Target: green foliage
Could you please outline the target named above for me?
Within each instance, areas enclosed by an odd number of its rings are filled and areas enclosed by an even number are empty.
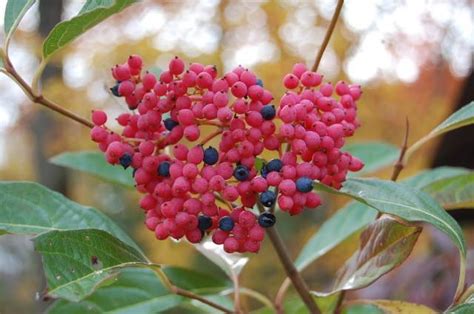
[[[445,167],[440,167],[423,171],[416,175],[408,178],[402,181],[401,182],[410,186],[418,189],[422,189],[434,182],[437,181],[453,177],[459,175],[464,174],[468,174],[471,170],[464,168],[455,167],[443,166]]]
[[[381,212],[397,216],[409,222],[425,222],[431,224],[435,227],[449,236],[454,243],[459,249],[464,259],[466,252],[466,247],[462,231],[460,227],[457,223],[438,203],[425,193],[412,188],[406,185],[384,180],[374,179],[369,179],[351,178],[346,181],[342,189],[338,191],[318,183],[316,188],[330,193],[348,196]]]
[[[404,225],[389,217],[382,217],[369,225],[363,232],[360,237],[360,247],[348,261],[344,267],[340,272],[334,287],[330,293],[346,290],[358,289],[369,285],[383,275],[402,263],[410,254],[422,229],[419,227]]]
[[[112,278],[111,283],[101,285],[94,293],[78,303],[64,300],[57,301],[49,310],[49,314],[64,313],[84,313],[85,311],[93,313],[140,313],[147,314],[156,313],[158,309],[162,311],[182,305],[190,300],[170,293],[155,274],[150,269],[132,268],[124,268],[117,276]],[[181,287],[184,287],[191,291],[203,293],[213,291],[218,291],[230,287],[230,282],[215,277],[176,267],[165,267],[164,271],[171,281]]]
[[[88,30],[112,15],[119,12],[136,1],[132,0],[118,0],[114,1],[106,0],[90,0],[85,5],[78,15],[71,19],[60,23],[55,26],[49,34],[43,44],[43,59],[46,59]]]
[[[360,171],[352,174],[352,176],[358,176],[370,173],[377,171],[394,164],[397,159],[399,155],[399,149],[393,145],[383,142],[377,142],[373,142],[357,143],[352,144],[350,143],[344,146],[344,150],[348,152],[362,160],[365,164],[364,168]]]
[[[474,173],[468,173],[435,181],[423,188],[423,190],[429,194],[441,204],[445,209],[469,208],[474,206]]]
[[[48,296],[63,298],[72,301],[78,301],[92,293],[96,286],[119,269],[127,266],[147,264],[147,259],[140,252],[104,231],[93,229],[83,229],[85,230],[52,231],[39,235],[34,239],[35,249],[42,255],[44,271],[48,285]]]
[[[123,186],[129,188],[134,188],[134,181],[132,175],[133,170],[129,168],[125,170],[120,166],[114,166],[107,163],[102,153],[94,151],[79,151],[77,152],[68,152],[62,153],[51,158],[50,162],[57,165],[85,172],[95,176],[105,181]]]
[[[335,309],[336,309],[339,296],[339,294],[335,294],[325,297],[320,297],[313,294],[313,297],[315,301],[322,313],[334,313]],[[285,301],[283,305],[284,313],[289,313],[304,314],[309,313],[305,305],[301,299],[293,297]],[[265,307],[251,313],[256,314],[272,314],[276,312],[273,308]]]
[[[399,301],[385,300],[356,300],[351,302],[343,308],[342,313],[345,314],[399,314],[407,313],[426,314],[435,314],[435,311],[423,305]]]
[[[8,42],[16,29],[21,20],[28,10],[35,2],[35,0],[8,0],[5,11],[4,22],[5,42]]]
[[[446,209],[453,209],[474,206],[474,173],[469,170],[464,168],[448,167],[440,167],[434,169],[425,171],[402,182],[403,183],[426,192],[437,201]]]
[[[378,212],[370,207],[358,202],[352,202],[339,210],[322,224],[320,228],[307,242],[300,253],[295,262],[297,269],[302,270],[323,255],[374,220]]]
[[[435,128],[428,134],[409,147],[405,155],[405,160],[408,160],[411,154],[424,144],[426,142],[435,137],[445,133],[474,123],[474,102],[471,102],[452,114],[452,115]]]
[[[103,230],[115,236],[124,242],[138,250],[140,250],[137,244],[119,227],[111,220],[101,212],[93,208],[80,205],[68,199],[61,194],[53,191],[37,183],[25,182],[0,182],[0,229],[9,233],[20,234],[38,234],[49,231],[62,230],[73,230],[91,228]]]
[[[470,314],[474,313],[474,304],[466,303],[468,304],[462,304],[454,307],[445,312],[448,314]]]

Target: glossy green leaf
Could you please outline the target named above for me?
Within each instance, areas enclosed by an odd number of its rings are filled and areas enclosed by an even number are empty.
[[[434,129],[427,135],[419,140],[410,147],[408,149],[405,155],[405,162],[409,158],[411,154],[424,144],[426,142],[435,137],[455,129],[457,129],[474,123],[474,102],[471,102],[454,113],[443,122]]]
[[[435,169],[427,170],[401,182],[426,192],[437,201],[446,209],[451,209],[471,207],[474,206],[474,173],[468,169],[464,168],[450,167],[440,167]]]
[[[43,59],[46,59],[88,30],[112,15],[119,12],[136,1],[132,0],[120,0],[112,1],[108,0],[102,1],[97,0],[93,1],[89,1],[81,11],[81,13],[69,20],[60,23],[55,26],[49,34],[43,44]]]
[[[65,300],[58,300],[48,309],[48,313],[53,314],[59,314],[66,313],[70,314],[95,313],[156,313],[156,309],[164,310],[175,307],[185,300],[177,295],[170,294],[153,272],[147,269],[135,269],[129,268],[121,271],[117,276],[113,278],[111,284],[102,286],[91,295],[79,302],[72,302]]]
[[[255,168],[258,172],[259,171],[263,168],[265,164],[265,160],[261,158],[257,157],[255,159]]]
[[[175,285],[181,288],[196,292],[202,294],[212,294],[221,292],[222,290],[232,288],[232,283],[228,280],[224,278],[202,273],[192,270],[176,267],[170,267],[166,266],[168,267],[163,267],[163,271],[171,282]]]
[[[339,296],[338,294],[334,294],[326,297],[321,297],[313,295],[314,300],[323,314],[327,314],[334,313],[336,309]],[[283,305],[284,313],[299,314],[305,314],[309,312],[307,308],[300,298],[294,297],[286,300]],[[276,311],[272,308],[266,307],[260,309],[256,311],[252,311],[253,314],[272,314]]]
[[[466,304],[462,304],[454,307],[445,312],[447,314],[470,314],[474,313],[474,304],[468,303]]]
[[[351,173],[352,176],[358,176],[369,173],[377,171],[389,166],[393,165],[399,156],[399,150],[396,146],[383,142],[366,142],[364,143],[350,143],[344,146],[344,150],[348,152],[362,160],[365,164],[364,168],[360,171],[355,173]]]
[[[42,256],[43,266],[48,286],[48,295],[57,298],[62,298],[72,301],[79,301],[93,292],[97,285],[115,273],[118,269],[129,266],[137,266],[149,264],[147,260],[140,252],[129,246],[105,231],[93,229],[83,229],[85,230],[51,231],[37,236],[34,240],[35,248]]]
[[[349,237],[372,222],[377,215],[377,211],[370,207],[358,202],[352,202],[339,210],[322,224],[318,231],[310,238],[301,251],[295,262],[296,267],[301,271],[317,259],[335,247]]]
[[[148,314],[157,313],[157,310],[163,311],[185,304],[190,304],[191,300],[170,293],[155,274],[150,269],[131,268],[127,268],[120,271],[118,275],[112,279],[112,283],[107,285],[101,285],[94,293],[78,303],[61,300],[57,301],[49,310],[49,314],[71,313],[69,314],[96,313],[135,313]],[[225,289],[231,285],[230,282],[206,274],[198,273],[193,271],[175,267],[168,267],[163,270],[172,282],[183,288],[199,293],[206,291],[217,291]]]
[[[400,223],[388,216],[383,216],[371,224],[361,234],[359,248],[349,260],[339,274],[334,287],[330,293],[333,293],[338,291],[358,289],[369,285],[383,275],[402,263],[410,254],[422,229],[421,227],[409,226]]]
[[[474,173],[468,173],[436,181],[424,187],[423,190],[435,199],[446,209],[469,208],[474,207]]]
[[[347,180],[341,190],[336,190],[321,184],[317,184],[316,188],[330,193],[348,196],[380,211],[381,212],[397,216],[410,222],[425,222],[431,224],[438,229],[448,235],[459,249],[464,259],[467,252],[462,230],[455,220],[433,199],[424,192],[412,188],[406,185],[386,180],[372,179],[352,178]]]
[[[85,4],[83,5],[81,9],[77,15],[81,15],[85,13],[89,12],[101,7],[109,7],[113,5],[115,1],[116,0],[87,0]]]
[[[137,244],[119,227],[108,217],[94,208],[83,206],[68,199],[61,194],[51,190],[39,184],[30,182],[0,182],[0,229],[9,233],[20,234],[38,234],[49,231],[56,230],[71,230],[92,228],[106,231],[138,250],[140,250]]]
[[[404,314],[408,313],[419,314],[433,314],[438,313],[430,308],[426,306],[418,304],[405,302],[401,301],[387,300],[356,300],[352,301],[343,308],[342,313],[347,314]]]
[[[5,11],[4,19],[4,23],[5,41],[8,42],[23,17],[29,9],[35,2],[35,0],[8,0]]]
[[[423,171],[417,174],[402,181],[401,182],[415,188],[419,189],[423,189],[428,185],[434,182],[445,179],[457,176],[462,174],[466,174],[470,173],[470,170],[466,168],[454,167],[445,166]]]
[[[384,311],[383,311],[376,306],[372,304],[352,304],[349,306],[343,307],[342,314],[385,314]]]
[[[80,151],[78,152],[68,152],[62,153],[51,158],[50,162],[57,165],[85,172],[111,183],[118,184],[130,188],[134,188],[134,182],[132,174],[133,170],[129,168],[125,170],[120,166],[114,166],[107,163],[102,153],[95,151]]]

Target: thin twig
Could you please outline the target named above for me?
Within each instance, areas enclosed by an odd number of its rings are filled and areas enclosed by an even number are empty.
[[[222,132],[224,131],[220,128],[212,133],[211,133],[200,142],[200,145],[204,145],[211,140],[220,134],[224,133]]]
[[[406,119],[406,126],[405,135],[402,146],[400,152],[399,158],[395,164],[393,170],[391,177],[391,181],[396,181],[401,171],[403,170],[404,166],[404,162],[403,162],[406,151],[408,147],[409,127],[409,121],[407,116]]]
[[[234,272],[232,280],[234,285],[234,309],[236,313],[241,313],[240,300],[240,291],[239,278],[238,274],[235,274]]]
[[[291,283],[290,278],[287,277],[283,282],[280,287],[276,295],[274,303],[278,314],[283,313],[283,302],[287,291]]]
[[[338,0],[338,2],[334,13],[329,26],[327,30],[323,41],[317,55],[314,63],[311,70],[314,72],[316,72],[318,68],[325,50],[328,44],[340,14],[344,1],[345,0]]]
[[[300,274],[297,270],[288,253],[288,250],[281,238],[275,227],[267,228],[267,233],[278,256],[287,274],[301,298],[307,307],[311,314],[317,314],[321,313],[309,291],[309,289]],[[265,211],[262,205],[257,202],[258,207],[260,212]]]
[[[176,286],[172,283],[164,272],[160,267],[155,264],[150,264],[149,266],[154,272],[166,288],[171,292],[178,295],[199,301],[203,303],[221,311],[225,313],[235,313],[230,311],[226,308],[205,298],[193,293],[193,292],[180,288]]]
[[[205,298],[193,293],[193,292],[174,286],[173,287],[173,292],[178,295],[196,300],[201,302],[225,313],[233,313],[235,312],[230,311],[226,308]]]
[[[65,116],[90,128],[94,127],[93,123],[87,120],[64,108],[52,101],[46,98],[41,94],[35,93],[31,87],[18,73],[15,69],[8,56],[4,56],[4,64],[7,75],[13,79],[22,89],[25,93],[28,98],[35,103],[42,105]]]

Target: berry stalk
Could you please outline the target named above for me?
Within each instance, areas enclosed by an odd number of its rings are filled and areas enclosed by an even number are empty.
[[[90,128],[94,127],[93,123],[87,120],[64,108],[50,100],[44,97],[43,95],[35,93],[31,87],[18,73],[11,62],[9,58],[5,55],[4,57],[6,74],[21,87],[24,92],[29,99],[35,103],[42,105],[54,111],[86,126]]]
[[[288,277],[291,281],[296,290],[307,307],[310,313],[314,314],[321,313],[309,291],[308,287],[301,276],[301,275],[297,270],[288,253],[288,250],[274,226],[269,228],[267,228],[267,233],[274,248],[286,272]],[[259,211],[264,212],[263,207],[258,203]],[[281,313],[282,309],[277,307],[277,311]]]
[[[311,70],[314,72],[316,72],[318,68],[323,55],[326,48],[333,32],[341,11],[344,1],[345,0],[338,0],[338,2],[334,13],[329,26],[325,35],[325,37],[316,57],[316,58]]]

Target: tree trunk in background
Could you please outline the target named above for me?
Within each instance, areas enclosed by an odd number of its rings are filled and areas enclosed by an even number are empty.
[[[435,157],[432,163],[432,167],[449,166],[462,167],[474,169],[474,125],[470,125],[447,133],[443,137],[439,144],[438,148],[435,153]],[[464,85],[461,89],[453,112],[459,110],[465,105],[474,100],[474,70],[472,70],[466,79]],[[474,220],[474,213],[471,208],[468,210],[460,210],[450,211],[451,215],[458,220]]]
[[[38,182],[50,188],[63,194],[67,194],[66,185],[66,172],[63,168],[50,164],[48,161],[45,150],[55,131],[60,126],[56,121],[53,113],[46,110],[38,110],[34,118],[31,126],[31,130],[34,137],[34,152]],[[39,9],[40,21],[38,31],[42,37],[46,37],[50,30],[61,21],[61,17],[63,9],[63,0],[50,1],[46,0],[39,1]],[[50,79],[61,76],[61,65],[47,65],[43,74],[42,81],[46,82]]]

